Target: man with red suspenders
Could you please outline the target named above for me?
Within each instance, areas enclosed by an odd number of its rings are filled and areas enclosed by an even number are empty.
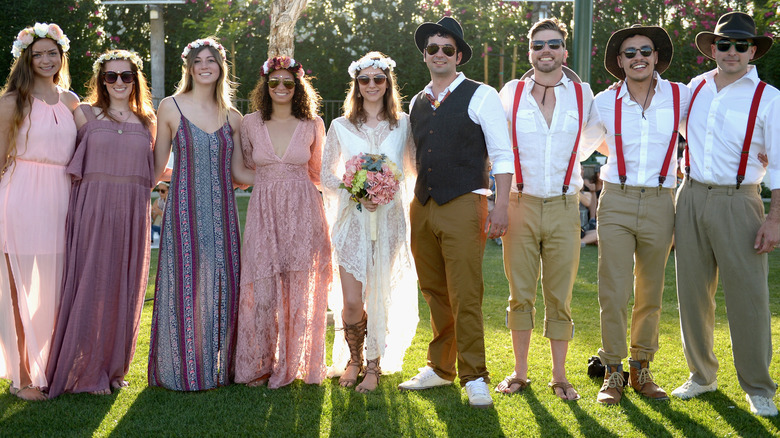
[[[583,185],[578,156],[578,144],[582,128],[589,114],[593,96],[588,84],[581,83],[573,72],[566,70],[576,81],[565,75],[562,65],[568,54],[565,48],[567,29],[556,18],[539,20],[529,31],[530,48],[529,59],[533,67],[533,75],[526,79],[509,81],[499,93],[510,126],[515,154],[515,177],[509,207],[509,228],[503,240],[504,266],[510,289],[509,305],[507,309],[506,324],[511,331],[515,362],[515,370],[496,387],[497,392],[512,393],[523,390],[529,384],[527,360],[532,329],[535,325],[535,300],[541,265],[542,288],[545,300],[544,336],[550,339],[552,355],[552,380],[549,385],[559,398],[566,400],[577,400],[579,395],[566,378],[565,361],[569,341],[573,338],[574,325],[571,315],[571,297],[579,262],[580,240],[580,227],[578,194]]]
[[[659,326],[664,285],[665,270],[671,247],[674,229],[674,190],[676,183],[678,125],[687,111],[690,93],[685,85],[671,82],[659,77],[669,66],[673,56],[673,44],[667,32],[660,27],[636,25],[616,31],[610,38],[605,51],[605,69],[623,83],[616,89],[608,89],[596,96],[584,136],[584,153],[588,154],[606,139],[608,148],[604,153],[610,157],[600,173],[604,184],[598,210],[599,265],[598,276],[602,347],[598,353],[606,370],[603,385],[597,397],[598,403],[615,404],[620,402],[625,384],[622,361],[629,353],[626,342],[627,310],[633,290],[634,302],[631,316],[629,385],[638,393],[653,400],[668,400],[667,393],[655,383],[648,367],[659,347]]]
[[[745,13],[731,12],[720,17],[714,31],[698,33],[695,42],[700,52],[717,63],[717,68],[693,79],[689,85],[692,94],[687,123],[686,177],[677,194],[675,231],[678,298],[683,346],[690,373],[688,381],[671,393],[685,400],[717,389],[718,362],[713,352],[715,296],[718,274],[720,270],[727,311],[735,367],[751,411],[760,416],[775,416],[778,412],[772,399],[776,391],[776,385],[769,373],[772,351],[768,283],[767,254],[780,242],[780,91],[760,81],[755,67],[747,63],[763,56],[771,47],[773,38],[757,35],[753,19]],[[772,196],[770,211],[766,218],[758,187],[766,171],[757,157],[759,153],[767,153]]]

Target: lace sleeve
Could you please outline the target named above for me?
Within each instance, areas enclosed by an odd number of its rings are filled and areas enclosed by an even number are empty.
[[[325,139],[325,132],[324,123],[320,117],[316,117],[314,121],[315,125],[315,132],[313,144],[311,146],[311,156],[308,168],[310,180],[321,190],[321,181],[320,176],[322,165],[323,144]]]
[[[322,160],[321,182],[324,189],[336,191],[343,180],[337,175],[338,166],[341,156],[341,148],[336,125],[338,120],[334,120],[326,137]]]
[[[240,128],[241,150],[245,167],[254,171],[256,166],[252,157],[253,148],[248,131],[250,124],[255,123],[254,117],[249,114],[244,120]]]

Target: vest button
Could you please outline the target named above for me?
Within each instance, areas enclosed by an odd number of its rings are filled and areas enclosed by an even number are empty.
[[[429,134],[433,134],[435,132],[433,130],[429,130]]]
[[[427,188],[429,192],[430,191],[433,189],[430,187]]]
[[[428,149],[429,154],[431,151],[432,153],[432,149]]]
[[[428,168],[428,172],[431,172],[433,170],[430,168]]]
[[[435,111],[432,115],[434,118],[436,116],[436,112]]]

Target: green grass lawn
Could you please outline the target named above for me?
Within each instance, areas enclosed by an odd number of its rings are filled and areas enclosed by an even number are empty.
[[[316,387],[298,382],[276,390],[238,385],[197,393],[178,393],[145,385],[152,302],[145,303],[136,355],[127,379],[131,386],[108,396],[64,395],[50,402],[25,403],[8,393],[9,381],[0,381],[0,436],[120,436],[181,435],[196,436],[229,435],[287,436],[466,436],[483,437],[506,436],[589,436],[600,437],[637,436],[665,437],[780,436],[780,417],[769,419],[752,416],[739,385],[731,358],[730,339],[722,294],[718,294],[716,353],[721,363],[718,391],[688,401],[650,402],[627,388],[622,403],[616,407],[601,406],[594,400],[602,382],[586,376],[586,361],[600,346],[597,292],[597,248],[584,247],[572,304],[576,330],[567,361],[568,377],[584,397],[578,402],[562,402],[545,385],[550,379],[550,345],[541,335],[543,308],[541,294],[537,302],[537,328],[533,336],[529,376],[533,383],[524,393],[512,396],[493,394],[495,409],[479,410],[469,408],[465,393],[455,386],[418,392],[399,392],[395,386],[416,373],[425,363],[427,341],[431,338],[427,304],[419,297],[420,319],[417,336],[407,354],[403,373],[383,376],[379,389],[368,396],[340,387],[334,379]],[[488,367],[493,379],[491,390],[514,366],[509,334],[503,323],[508,290],[502,267],[501,248],[489,241],[484,262],[486,288],[484,306]],[[674,257],[668,261],[660,340],[661,348],[652,367],[657,382],[669,392],[686,380],[688,372],[681,348],[674,277]],[[780,255],[774,254],[769,257],[773,337],[780,340]],[[157,250],[154,250],[147,297],[152,297]],[[776,377],[780,371],[780,355],[775,355],[770,372]],[[243,218],[248,198],[239,198]],[[332,343],[332,328],[327,343]]]

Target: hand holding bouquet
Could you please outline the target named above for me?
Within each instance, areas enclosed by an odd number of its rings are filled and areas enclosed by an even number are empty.
[[[346,162],[344,176],[339,187],[349,191],[351,199],[357,203],[356,208],[362,211],[360,199],[365,198],[377,204],[382,205],[388,204],[394,197],[399,188],[400,173],[396,165],[383,154],[360,154],[353,157]]]

